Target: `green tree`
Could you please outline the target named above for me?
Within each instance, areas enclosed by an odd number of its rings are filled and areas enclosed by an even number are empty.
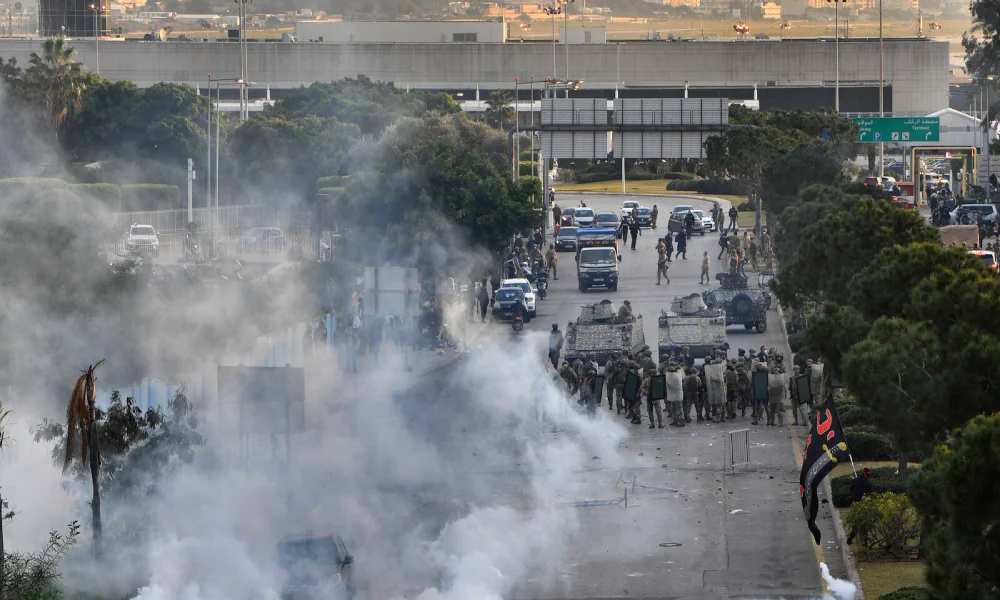
[[[842,211],[851,210],[860,202],[860,197],[846,193],[843,188],[823,185],[814,185],[802,191],[798,201],[788,206],[781,213],[773,230],[773,243],[778,264],[789,263],[797,253],[799,247],[804,240],[803,233],[808,226],[831,214]]]
[[[505,123],[514,119],[515,115],[515,111],[512,104],[513,100],[512,95],[503,90],[498,90],[491,93],[487,101],[486,116],[487,122],[501,129],[504,129]]]
[[[44,40],[42,56],[32,51],[29,59],[30,67],[25,75],[28,84],[44,102],[47,113],[54,127],[58,129],[71,111],[78,109],[82,102],[83,92],[89,79],[82,71],[80,63],[75,61],[75,49],[67,45],[65,38],[60,37]]]
[[[785,263],[772,284],[782,302],[791,305],[799,305],[808,300],[847,303],[849,298],[848,284],[855,273],[869,263],[883,249],[915,242],[934,242],[939,239],[937,231],[927,226],[919,213],[898,207],[887,201],[864,198],[853,210],[831,213],[801,229],[800,242],[794,255]]]
[[[844,179],[841,159],[831,144],[819,141],[811,141],[794,147],[780,150],[763,171],[763,181],[762,200],[768,211],[774,214],[779,214],[796,201],[800,193],[807,187],[814,185],[838,186]]]
[[[963,427],[953,432],[948,443],[939,447],[911,481],[908,494],[922,516],[925,547],[928,559],[926,577],[934,598],[942,600],[993,599],[1000,597],[1000,572],[995,568],[1000,562],[1000,508],[997,504],[998,483],[996,474],[1000,471],[1000,415],[977,415]]]
[[[768,125],[758,127],[731,129],[720,135],[709,137],[705,143],[705,153],[710,171],[719,179],[731,179],[750,193],[760,194],[763,187],[764,173],[783,150],[808,141],[808,136],[800,130],[784,130]]]
[[[970,31],[963,33],[962,42],[966,55],[966,71],[971,75],[983,79],[987,77],[1000,75],[998,68],[1000,61],[1000,8],[994,0],[973,0],[969,5],[973,23]],[[981,39],[975,34],[981,34]]]
[[[831,302],[823,305],[822,310],[811,318],[809,326],[804,335],[809,347],[819,352],[826,364],[830,366],[835,376],[840,376],[843,357],[854,345],[865,339],[871,328],[871,321],[867,320],[855,307]]]

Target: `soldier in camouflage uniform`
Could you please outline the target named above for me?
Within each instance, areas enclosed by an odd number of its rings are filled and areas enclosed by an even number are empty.
[[[766,415],[766,407],[768,402],[766,398],[758,398],[751,388],[751,398],[753,403],[752,422],[753,425],[757,425],[759,420]],[[761,362],[756,362],[754,365],[754,371],[767,373],[767,367],[765,363]]]
[[[558,372],[566,384],[570,396],[574,395],[579,389],[579,381],[574,370],[569,365],[567,361],[563,361]]]
[[[651,377],[657,373],[655,366],[648,372],[644,371],[644,377],[642,387],[642,393],[646,399],[647,414],[650,422],[649,427],[651,429],[656,427],[663,428],[662,415],[660,400],[653,400],[651,397]],[[655,423],[654,420],[654,413],[655,415]]]
[[[631,361],[629,365],[630,372],[640,376],[640,388],[637,392],[635,397],[630,406],[631,424],[641,424],[641,415],[642,411],[641,402],[641,380],[640,367],[639,362]]]
[[[584,368],[585,364],[583,358],[578,358],[573,361],[572,366],[573,369],[576,373],[578,381],[583,381],[586,372]]]
[[[604,372],[606,388],[606,392],[609,406],[609,411],[614,409],[614,394],[616,370],[616,366],[619,355],[619,351],[613,351],[611,356],[604,367]]]
[[[780,377],[784,374],[778,366],[772,369],[769,377],[767,415],[767,426],[774,426],[777,419],[777,426],[784,426],[784,409],[783,404],[785,389],[784,380]]]
[[[737,379],[736,394],[737,404],[741,412],[742,417],[746,417],[746,410],[747,406],[750,402],[749,394],[750,378],[745,359],[741,357],[737,359],[736,371]]]
[[[672,419],[671,426],[683,427],[686,424],[682,414],[683,396],[683,377],[681,373],[681,367],[675,363],[670,363],[667,368],[666,380],[667,386],[668,415]]]
[[[624,397],[623,397],[625,381],[629,370],[629,360],[624,356],[619,359],[617,364],[615,382],[616,402],[617,414],[620,414],[626,409]]]
[[[728,363],[723,375],[726,391],[726,409],[731,419],[735,419],[735,406],[737,405],[738,397],[737,389],[739,384],[739,378],[736,369],[736,360],[734,359]]]
[[[800,375],[800,366],[794,366],[792,376],[789,380],[789,384],[788,388],[789,392],[789,397],[791,401],[793,417],[793,425],[799,425],[799,397],[796,380]]]

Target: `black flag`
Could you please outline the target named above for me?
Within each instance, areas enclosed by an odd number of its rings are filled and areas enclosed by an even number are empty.
[[[807,523],[816,543],[820,543],[821,533],[815,523],[818,510],[817,488],[827,474],[838,464],[849,459],[846,440],[838,416],[832,393],[829,393],[824,405],[818,412],[814,423],[807,438],[800,478],[800,495],[804,512],[807,518]]]

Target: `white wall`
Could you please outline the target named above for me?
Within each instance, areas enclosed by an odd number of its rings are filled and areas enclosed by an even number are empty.
[[[298,40],[305,42],[322,40],[327,43],[449,43],[457,41],[474,41],[478,43],[500,43],[506,41],[505,24],[498,21],[446,21],[424,22],[375,22],[353,21],[297,21],[294,34]],[[454,34],[475,34],[475,40],[456,40]]]
[[[568,31],[568,43],[573,44],[582,44],[586,43],[595,44],[602,44],[607,43],[607,31],[606,27],[571,27]],[[563,43],[566,39],[567,33],[565,27],[559,27],[559,43]]]

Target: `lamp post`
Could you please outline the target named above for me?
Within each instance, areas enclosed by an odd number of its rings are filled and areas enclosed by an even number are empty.
[[[240,78],[220,79],[216,79],[216,134],[215,157],[215,183],[214,214],[212,226],[213,234],[213,254],[215,251],[215,246],[217,242],[217,233],[219,222],[219,160],[221,141],[221,84],[239,84],[241,92],[246,82],[241,76]]]
[[[531,132],[531,175],[532,177],[536,176],[536,163],[534,149],[535,134],[534,129],[535,122],[534,117],[534,96],[533,94],[534,78],[533,74],[530,78],[530,111],[532,131]]]
[[[519,180],[519,165],[520,161],[519,156],[519,109],[518,105],[519,87],[519,78],[515,75],[515,93],[514,98],[515,120],[515,126],[514,145],[513,149],[514,155],[513,165],[514,181]]]
[[[248,0],[235,0],[239,7],[239,42],[240,64],[240,121],[243,122],[247,120],[248,116],[248,86],[244,83],[248,79],[247,52],[248,47],[246,34],[247,18],[247,4]],[[253,0],[248,1],[252,3]]]
[[[552,76],[553,78],[557,77],[556,48],[555,17],[563,12],[563,8],[554,4],[544,8],[543,12],[551,17],[552,31],[552,49],[553,65]],[[555,2],[559,0],[554,0]]]
[[[840,103],[839,68],[839,4],[847,0],[826,0],[829,2],[835,2],[835,68],[836,72],[835,77],[835,110],[838,114],[840,111]],[[881,6],[881,0],[880,1],[880,8]]]
[[[884,117],[884,82],[885,78],[884,73],[884,49],[883,26],[883,1],[879,0],[879,35],[880,57],[880,80],[879,95],[880,117]],[[884,142],[880,142],[880,154],[879,158],[880,162],[879,174],[881,183],[884,173]]]
[[[94,31],[96,54],[96,74],[100,75],[100,59],[99,50],[100,28],[99,21],[100,23],[100,12],[101,6],[100,2],[103,0],[98,0],[98,2],[88,6],[94,11]]]
[[[566,79],[568,82],[570,78],[569,59],[569,44],[568,37],[569,39],[568,28],[568,4],[576,2],[574,0],[561,0],[564,4],[563,8],[564,20],[564,32],[565,38],[563,43],[566,45]],[[567,96],[568,98],[568,91]]]
[[[209,72],[208,77],[208,97],[209,103],[207,125],[207,145],[206,180],[206,208],[211,209],[212,171],[212,106],[211,100],[212,76]]]

